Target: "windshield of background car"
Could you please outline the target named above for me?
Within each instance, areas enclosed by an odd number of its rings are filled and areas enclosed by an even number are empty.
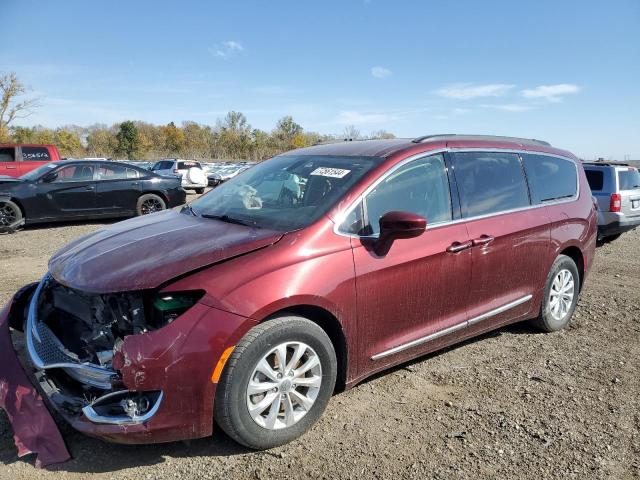
[[[60,164],[53,162],[48,163],[28,172],[19,178],[30,181],[34,181],[38,179],[45,174],[51,171],[55,168],[59,166]]]
[[[226,182],[192,203],[193,214],[211,216],[224,216],[262,228],[286,231],[302,228],[314,222],[329,210],[360,179],[381,161],[380,157],[300,156],[287,155],[276,157],[256,165]]]

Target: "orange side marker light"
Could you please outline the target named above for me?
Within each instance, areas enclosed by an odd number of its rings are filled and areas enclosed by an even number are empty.
[[[220,357],[212,374],[211,379],[212,383],[218,383],[224,367],[228,359],[236,346],[231,346],[224,350],[224,351]]]

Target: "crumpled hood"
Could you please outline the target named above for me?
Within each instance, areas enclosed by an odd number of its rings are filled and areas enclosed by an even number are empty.
[[[109,293],[154,288],[178,276],[275,243],[282,237],[282,232],[253,228],[179,213],[172,210],[136,218],[115,224],[78,239],[55,253],[49,261],[49,271],[57,281],[69,287],[91,293]]]

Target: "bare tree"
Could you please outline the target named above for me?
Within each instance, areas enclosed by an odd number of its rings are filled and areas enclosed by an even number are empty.
[[[0,135],[7,132],[10,125],[14,120],[25,118],[32,114],[34,110],[40,106],[40,102],[38,98],[19,99],[28,92],[26,85],[20,82],[15,73],[0,75]]]
[[[345,140],[357,140],[361,138],[361,134],[359,129],[358,129],[353,125],[348,125],[344,128],[343,133],[343,135]]]

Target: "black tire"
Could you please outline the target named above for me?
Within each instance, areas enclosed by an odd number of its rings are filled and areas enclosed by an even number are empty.
[[[226,364],[217,387],[215,399],[215,418],[219,426],[235,441],[252,449],[263,450],[286,444],[305,433],[321,416],[333,392],[336,380],[337,364],[334,348],[328,336],[319,326],[303,317],[288,315],[272,319],[254,327],[237,344]],[[306,414],[292,425],[273,430],[260,425],[250,416],[247,399],[247,388],[258,362],[274,348],[285,342],[302,342],[312,348],[320,361],[322,380],[315,401]]]
[[[560,330],[564,328],[568,325],[575,310],[579,296],[580,284],[580,276],[575,262],[569,257],[565,255],[559,255],[552,265],[546,281],[542,303],[539,316],[531,322],[537,327],[544,332],[552,332]],[[567,313],[561,318],[557,318],[551,313],[550,299],[553,284],[556,278],[562,270],[566,270],[571,274],[573,281],[573,297]]]
[[[24,220],[22,212],[19,206],[15,203],[9,200],[0,201],[0,230],[12,232],[24,223]]]
[[[610,235],[603,238],[603,242],[606,243],[612,242],[618,239],[622,234],[617,234],[613,235]]]
[[[138,199],[136,208],[136,212],[138,216],[144,215],[161,211],[166,209],[166,204],[164,200],[158,195],[149,193],[141,195]]]
[[[196,194],[203,194],[205,190],[205,188],[196,188],[195,190]]]

